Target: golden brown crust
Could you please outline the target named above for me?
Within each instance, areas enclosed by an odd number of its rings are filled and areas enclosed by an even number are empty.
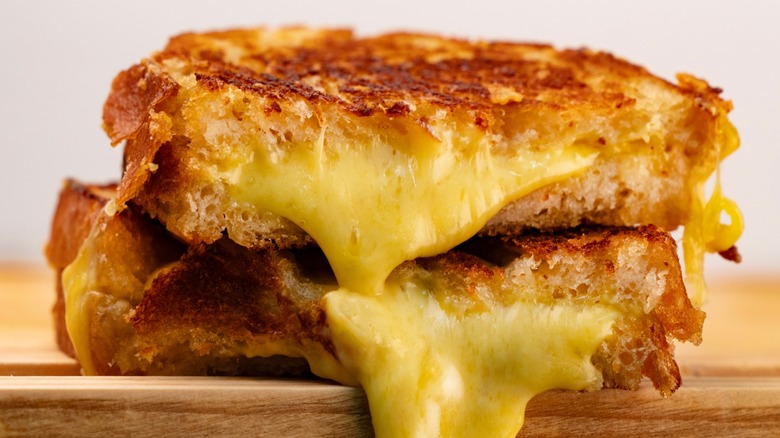
[[[410,113],[408,102],[424,102],[443,107],[493,109],[500,100],[492,90],[499,86],[520,95],[511,101],[512,106],[528,107],[549,106],[562,110],[582,107],[612,109],[634,104],[637,100],[627,95],[625,81],[649,80],[659,83],[663,82],[642,68],[609,54],[585,49],[559,51],[549,45],[502,42],[469,41],[424,34],[396,33],[360,39],[343,30],[309,30],[311,37],[301,46],[265,46],[258,41],[268,37],[273,30],[260,29],[183,35],[173,38],[165,49],[153,57],[158,63],[171,58],[180,58],[192,63],[194,74],[203,85],[217,90],[227,83],[258,95],[337,103],[356,116],[368,116],[380,111],[393,117]],[[681,93],[692,93],[709,105],[720,105],[719,89],[699,86],[685,80],[683,89],[664,83],[669,88]],[[488,118],[476,124],[491,123],[491,114],[485,113]]]
[[[306,278],[299,265],[305,254],[276,253],[271,251],[248,251],[226,238],[211,245],[199,245],[190,249],[174,267],[157,275],[144,293],[143,298],[133,311],[130,321],[139,335],[157,334],[177,325],[218,333],[235,341],[251,342],[254,337],[264,336],[302,344],[305,339],[316,342],[335,355],[331,339],[323,333],[325,326],[325,315],[318,298],[330,289],[335,289],[335,278],[330,274],[331,283],[326,283],[319,288],[318,293],[308,296],[291,289],[281,276],[289,269],[299,278]],[[326,258],[319,252],[318,262],[327,265]]]
[[[147,121],[149,115],[148,111],[177,93],[178,85],[165,75],[156,74],[145,65],[136,65],[122,72],[113,80],[112,91],[104,105],[103,112],[103,119],[106,130],[113,144],[135,137]]]
[[[114,145],[126,140],[124,173],[126,177],[121,180],[119,190],[120,197],[118,201],[120,205],[129,200],[130,196],[122,197],[123,193],[129,194],[137,192],[148,177],[150,168],[155,155],[161,144],[170,139],[158,125],[159,121],[154,116],[154,111],[160,105],[177,93],[178,85],[170,78],[145,65],[136,65],[122,72],[114,79],[111,93],[105,103],[103,110],[103,126]]]
[[[115,193],[117,184],[93,185],[85,185],[69,178],[63,184],[52,221],[50,236],[45,248],[45,255],[50,265],[57,269],[63,269],[74,260],[81,244],[86,238],[95,220],[106,203]]]

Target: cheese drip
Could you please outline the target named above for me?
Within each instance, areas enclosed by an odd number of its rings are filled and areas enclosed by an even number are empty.
[[[682,245],[685,263],[685,279],[692,303],[699,308],[706,300],[706,286],[703,273],[705,252],[711,253],[724,251],[736,244],[744,229],[743,217],[736,203],[723,195],[720,180],[720,161],[739,147],[739,138],[735,128],[731,125],[723,113],[716,123],[717,152],[718,156],[715,171],[715,185],[708,201],[703,187],[711,175],[694,176],[694,181],[690,188],[692,201],[690,217],[684,228]],[[721,214],[729,216],[729,223],[724,225],[721,221]]]
[[[241,168],[230,189],[234,199],[263,208],[291,220],[307,232],[320,246],[328,259],[341,287],[354,291],[371,294],[379,293],[388,274],[404,261],[445,252],[477,233],[492,216],[511,201],[545,185],[562,180],[590,166],[598,154],[585,146],[551,147],[547,150],[517,149],[509,155],[497,155],[487,136],[477,130],[458,137],[438,139],[419,127],[419,132],[385,130],[389,133],[384,137],[354,138],[344,144],[327,144],[324,126],[319,141],[314,144],[299,144],[281,149],[265,145],[255,146],[253,160]]]
[[[388,281],[384,294],[370,297],[343,289],[329,293],[324,300],[333,339],[339,358],[357,377],[367,394],[376,437],[419,437],[456,436],[515,437],[522,426],[526,404],[535,395],[554,388],[576,390],[601,388],[601,373],[591,364],[590,358],[610,331],[617,312],[604,305],[575,306],[565,303],[550,305],[518,301],[507,307],[497,306],[483,312],[468,312],[443,305],[433,294],[447,295],[447,291],[431,291],[414,281],[399,283]]]
[[[64,269],[61,278],[66,308],[65,314],[66,326],[84,375],[95,375],[96,371],[92,357],[92,352],[90,344],[90,332],[91,318],[95,313],[95,309],[103,299],[104,295],[98,279],[100,278],[98,274],[100,255],[96,252],[94,243],[97,235],[100,231],[99,223],[95,225],[85,241],[80,248],[76,258]]]

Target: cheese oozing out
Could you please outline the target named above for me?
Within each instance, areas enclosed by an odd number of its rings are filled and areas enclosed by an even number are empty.
[[[723,140],[715,144],[718,162],[715,168],[715,185],[708,201],[705,193],[704,185],[710,178],[711,174],[694,175],[694,180],[690,187],[692,200],[690,218],[685,224],[682,241],[685,271],[685,280],[692,303],[700,308],[706,299],[706,286],[703,273],[705,253],[723,252],[736,244],[744,229],[744,222],[741,212],[736,203],[723,195],[720,179],[720,160],[724,159],[739,147],[739,137],[735,129],[722,113],[716,123],[716,137]],[[729,224],[722,224],[721,214],[728,215]]]
[[[242,167],[230,187],[233,199],[258,206],[291,220],[307,232],[320,246],[328,259],[341,287],[361,293],[375,294],[380,292],[389,273],[404,261],[445,252],[478,232],[490,218],[509,202],[545,185],[564,179],[587,168],[598,154],[590,148],[574,145],[537,151],[519,148],[510,155],[496,155],[487,135],[478,131],[455,134],[449,132],[450,138],[436,138],[424,129],[385,129],[387,135],[353,139],[342,144],[325,144],[327,124],[323,123],[319,141],[280,149],[262,145],[254,149],[253,160]]]
[[[586,309],[560,304],[553,306],[523,302],[473,313],[454,311],[443,306],[441,296],[448,291],[432,290],[420,281],[387,281],[389,274],[404,261],[445,252],[475,234],[502,206],[545,185],[560,181],[586,169],[596,160],[597,152],[580,144],[553,145],[547,150],[514,149],[509,155],[496,153],[487,136],[476,133],[437,138],[424,130],[386,130],[388,135],[355,139],[352,143],[326,144],[327,123],[323,123],[319,141],[282,148],[255,145],[252,159],[231,175],[230,194],[236,201],[256,205],[293,221],[319,243],[335,273],[341,288],[326,295],[323,302],[339,360],[366,390],[376,433],[380,436],[513,436],[522,424],[525,405],[532,396],[552,388],[582,389],[599,387],[601,377],[589,359],[608,333],[616,315],[608,306],[593,306]],[[701,278],[703,251],[725,249],[737,239],[742,222],[734,204],[721,196],[719,185],[708,203],[703,202],[703,178],[696,188],[692,218],[686,226],[684,248],[689,279]],[[95,372],[90,357],[88,308],[94,298],[89,250],[87,243],[63,277],[66,296],[68,329],[85,373]],[[338,365],[317,371],[323,376],[346,382]],[[718,218],[723,210],[731,217],[732,226],[722,226]]]
[[[97,284],[96,262],[97,255],[92,244],[98,231],[97,227],[93,227],[92,231],[80,248],[75,260],[64,269],[61,279],[66,307],[65,315],[67,330],[82,369],[82,373],[86,375],[93,375],[97,372],[92,359],[92,351],[90,343],[90,334],[91,316],[103,295],[101,286]]]
[[[590,362],[592,354],[610,332],[617,313],[604,305],[582,307],[569,304],[549,305],[518,301],[506,307],[498,306],[483,311],[465,312],[450,308],[444,303],[448,290],[429,290],[420,281],[388,281],[384,294],[371,296],[340,289],[325,296],[325,307],[337,352],[344,366],[357,377],[366,392],[377,436],[388,437],[483,436],[490,437],[514,437],[522,426],[526,404],[535,395],[550,389],[597,389],[602,385],[601,374]]]
[[[525,303],[469,315],[443,310],[425,287],[412,281],[401,284],[385,283],[390,272],[405,261],[446,251],[475,234],[502,206],[538,188],[572,176],[591,165],[598,153],[582,145],[566,145],[545,150],[516,149],[511,155],[496,155],[487,136],[475,131],[458,137],[435,138],[421,127],[419,131],[397,130],[393,136],[358,139],[352,144],[325,144],[325,124],[319,141],[282,150],[256,146],[252,160],[235,174],[230,193],[236,200],[256,205],[292,220],[314,238],[326,254],[341,287],[325,296],[325,307],[339,359],[353,376],[346,380],[340,367],[312,367],[322,376],[353,384],[356,377],[367,392],[377,434],[391,436],[471,435],[500,436],[518,432],[526,403],[533,395],[551,388],[581,389],[598,387],[601,378],[589,359],[608,332],[613,319],[608,308],[581,309]],[[91,283],[90,244],[85,244],[77,260],[64,273],[69,330],[86,374],[94,373],[89,344],[89,311],[85,311],[96,291]],[[403,425],[392,419],[403,411]],[[411,145],[413,153],[398,146]]]
[[[263,207],[295,222],[318,242],[336,274],[341,289],[327,294],[324,306],[339,359],[366,390],[376,433],[381,436],[514,436],[522,424],[525,405],[531,397],[550,388],[579,389],[599,387],[601,378],[589,359],[609,331],[614,318],[608,308],[585,309],[524,303],[468,315],[444,310],[430,294],[447,292],[429,290],[414,281],[403,284],[386,283],[389,273],[404,261],[445,252],[478,232],[502,206],[538,188],[569,177],[591,165],[598,154],[582,145],[568,145],[541,151],[518,147],[509,156],[496,154],[487,136],[468,132],[466,144],[456,138],[435,138],[425,131],[386,130],[395,134],[341,144],[325,144],[325,123],[319,142],[280,150],[256,148],[252,161],[244,166],[231,188],[233,199]],[[412,145],[413,154],[397,145]]]

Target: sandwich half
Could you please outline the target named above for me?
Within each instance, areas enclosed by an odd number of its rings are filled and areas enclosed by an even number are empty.
[[[286,28],[240,30],[175,36],[163,50],[118,74],[104,108],[104,126],[113,144],[124,143],[124,171],[117,186],[88,186],[70,180],[63,188],[47,252],[52,265],[61,272],[62,312],[74,351],[87,374],[206,374],[299,375],[308,373],[365,389],[378,436],[512,436],[521,428],[525,403],[534,395],[549,389],[636,388],[645,375],[662,394],[669,395],[681,384],[672,340],[701,342],[704,251],[721,252],[733,258],[742,223],[736,204],[724,197],[718,183],[708,200],[703,185],[739,142],[727,115],[731,105],[704,81],[682,74],[676,86],[606,53],[503,42],[474,42],[428,35],[394,34],[360,39],[348,31]],[[670,231],[684,225],[685,276]]]

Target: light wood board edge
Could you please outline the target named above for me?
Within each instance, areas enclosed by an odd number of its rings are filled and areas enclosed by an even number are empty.
[[[87,436],[182,437],[205,436],[336,436],[367,437],[373,435],[366,399],[361,390],[318,381],[237,378],[145,377],[0,377],[0,436]],[[780,434],[780,378],[743,379],[735,378],[688,378],[678,393],[664,400],[649,386],[636,391],[604,390],[588,393],[553,391],[537,396],[528,406],[526,422],[520,437],[596,434],[600,436],[724,436],[771,436]]]

